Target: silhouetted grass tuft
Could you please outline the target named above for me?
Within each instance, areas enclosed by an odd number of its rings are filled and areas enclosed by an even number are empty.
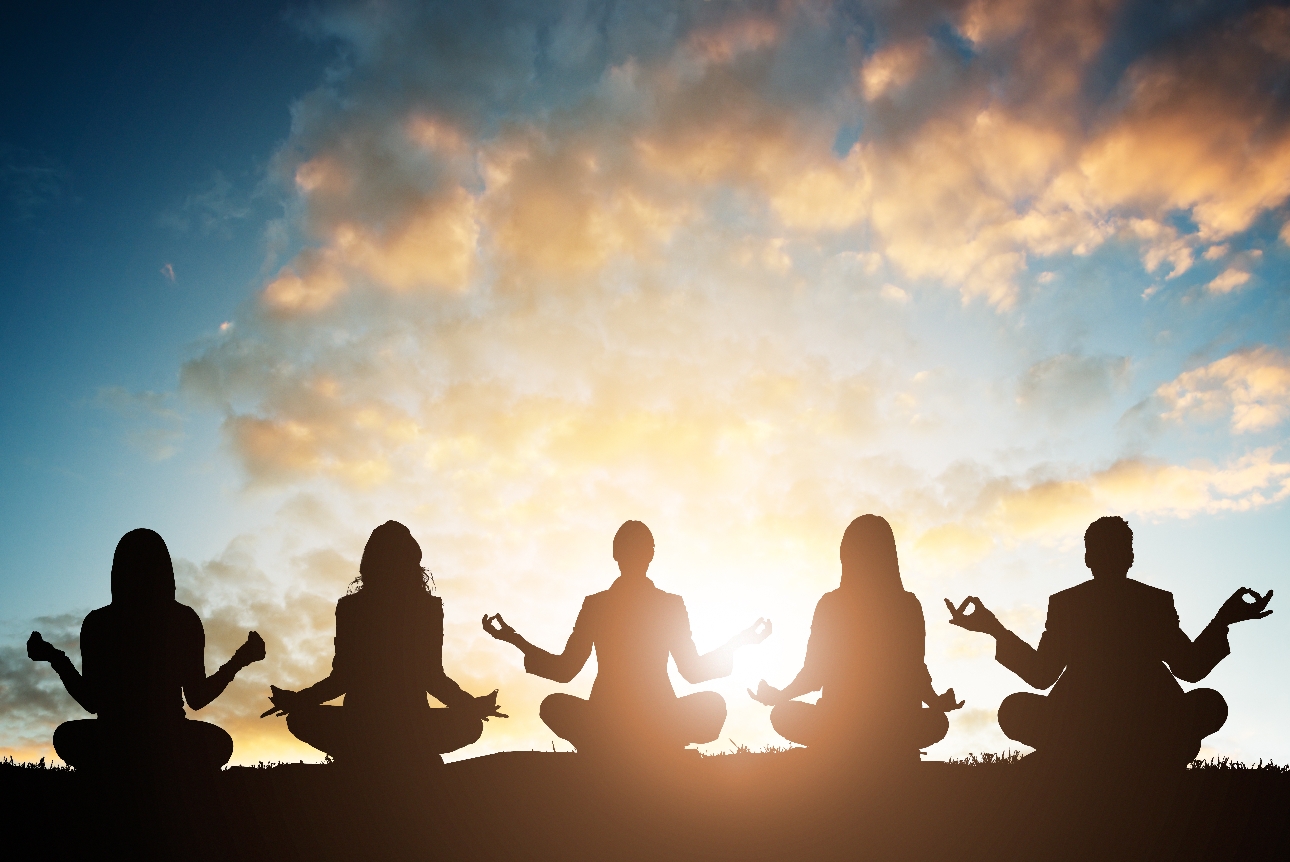
[[[1194,770],[1229,770],[1254,771],[1281,774],[1290,773],[1290,765],[1280,765],[1261,759],[1255,764],[1248,764],[1224,756],[1220,756],[1205,760],[1194,760],[1187,768]]]
[[[771,744],[767,744],[758,751],[754,750],[747,745],[728,740],[734,748],[731,752],[700,753],[704,757],[721,757],[734,755],[755,754],[777,754],[792,750],[794,746],[783,747]]]
[[[7,756],[0,760],[0,768],[59,771],[71,771],[71,767],[65,765],[53,763],[46,764],[46,759],[42,757],[38,762],[15,761],[12,756]]]
[[[960,758],[951,757],[947,762],[958,765],[993,765],[1014,764],[1020,762],[1024,756],[1017,750],[1009,750],[1001,754],[986,752],[979,755],[975,753],[969,753],[965,756]]]

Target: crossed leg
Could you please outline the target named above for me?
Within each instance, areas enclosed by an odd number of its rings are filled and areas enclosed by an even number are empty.
[[[726,707],[723,697],[713,692],[698,692],[660,705],[658,709],[647,714],[634,710],[616,709],[562,693],[549,695],[541,704],[540,716],[552,731],[581,751],[613,749],[681,749],[692,743],[700,744],[713,741],[719,736],[726,717]]]

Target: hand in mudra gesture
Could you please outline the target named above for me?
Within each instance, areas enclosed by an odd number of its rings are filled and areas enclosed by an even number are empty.
[[[500,614],[489,615],[485,614],[482,619],[482,628],[492,637],[505,642],[514,643],[518,635],[514,628],[507,624]]]
[[[755,692],[750,689],[747,690],[750,697],[756,701],[765,705],[774,707],[784,700],[782,690],[772,687],[764,680],[760,680]]]
[[[486,722],[492,717],[509,718],[509,716],[500,712],[497,702],[498,689],[494,689],[490,694],[473,698],[476,714]]]
[[[741,632],[732,639],[732,645],[737,646],[761,644],[772,632],[772,625],[769,619],[758,618],[749,628]]]
[[[51,662],[62,655],[62,651],[43,639],[42,635],[38,632],[33,631],[26,644],[27,654],[32,661],[40,661]]]
[[[245,667],[252,663],[262,660],[266,657],[266,646],[261,636],[255,631],[250,631],[245,642],[234,652],[233,661],[240,667]]]
[[[950,688],[944,693],[936,697],[933,703],[928,704],[929,707],[938,711],[945,713],[964,707],[965,701],[956,701],[954,689]]]
[[[299,705],[299,696],[297,691],[280,689],[272,684],[270,688],[271,692],[270,699],[272,705],[270,709],[261,714],[261,718],[267,717],[271,715],[287,715]]]
[[[1234,592],[1222,605],[1217,615],[1218,621],[1226,626],[1239,622],[1255,619],[1261,619],[1273,613],[1273,611],[1265,609],[1273,595],[1272,589],[1263,595],[1251,589],[1243,587]],[[1246,597],[1251,597],[1254,601],[1246,601]]]
[[[957,608],[947,597],[944,601],[951,615],[950,623],[967,630],[994,635],[1000,633],[1003,629],[994,613],[985,607],[979,598],[970,595]],[[970,607],[972,612],[967,612]]]

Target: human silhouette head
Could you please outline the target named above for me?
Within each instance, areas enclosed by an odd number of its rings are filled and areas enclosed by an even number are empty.
[[[1108,516],[1097,519],[1087,529],[1085,535],[1085,562],[1095,578],[1110,579],[1123,579],[1134,563],[1132,530],[1123,518],[1116,516]]]
[[[613,557],[618,563],[621,574],[628,577],[644,577],[654,555],[654,541],[651,531],[643,522],[636,520],[628,520],[622,524],[614,536],[613,545]]]
[[[114,553],[111,574],[112,605],[126,607],[150,607],[174,600],[176,587],[172,561],[167,546],[159,534],[149,529],[136,529],[125,534],[119,541]]]
[[[889,523],[880,516],[866,514],[855,519],[846,527],[840,548],[840,558],[842,566],[841,588],[846,592],[882,593],[903,591],[894,536]]]
[[[373,587],[378,590],[395,589],[414,586],[425,588],[427,575],[421,564],[423,551],[406,526],[399,522],[391,520],[373,529],[360,560],[360,577],[362,588]]]

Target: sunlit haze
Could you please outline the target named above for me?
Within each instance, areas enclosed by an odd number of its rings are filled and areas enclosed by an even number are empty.
[[[995,721],[1001,698],[1026,686],[994,661],[992,639],[950,627],[942,599],[977,595],[1032,645],[1041,634],[1048,595],[1086,579],[1081,536],[1094,517],[1122,514],[1135,530],[1135,578],[1175,593],[1183,630],[1195,637],[1235,588],[1276,589],[1272,617],[1232,628],[1232,653],[1205,682],[1228,698],[1231,719],[1202,752],[1286,762],[1290,599],[1290,293],[1290,11],[1269,4],[976,1],[964,3],[329,3],[65,18],[50,10],[4,36],[8,79],[27,82],[0,119],[4,540],[0,571],[0,756],[52,757],[52,727],[83,712],[22,646],[33,627],[73,655],[83,615],[108,601],[112,548],[129,528],[157,529],[174,555],[181,596],[205,621],[210,671],[254,628],[269,651],[201,713],[234,735],[234,763],[322,758],[263,712],[270,684],[299,689],[328,673],[336,602],[353,579],[366,535],[389,518],[405,523],[420,543],[446,611],[445,671],[474,695],[497,689],[503,713],[457,758],[510,749],[570,750],[537,717],[545,694],[589,692],[594,666],[563,686],[524,673],[520,653],[482,633],[480,616],[498,612],[531,642],[558,652],[585,597],[613,582],[612,535],[626,518],[644,520],[656,538],[653,582],[684,597],[701,652],[766,616],[774,635],[739,652],[732,677],[676,691],[718,690],[730,712],[715,751],[784,743],[745,688],[786,684],[801,664],[814,603],[839,583],[839,539],[852,517],[880,513],[895,529],[904,585],[922,601],[933,684],[967,701],[928,758],[1016,748]]]

